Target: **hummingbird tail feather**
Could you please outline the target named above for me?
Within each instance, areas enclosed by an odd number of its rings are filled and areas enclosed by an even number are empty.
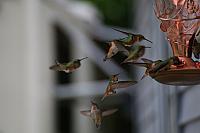
[[[60,69],[59,65],[52,65],[54,66],[50,66],[49,69],[52,70],[59,71]]]
[[[49,69],[52,70],[53,68],[53,66],[50,66]]]

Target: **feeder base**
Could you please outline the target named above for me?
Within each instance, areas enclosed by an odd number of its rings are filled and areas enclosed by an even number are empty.
[[[176,70],[172,70],[160,72],[154,77],[153,78],[157,81],[161,83],[169,85],[184,86],[196,85],[200,84],[200,69],[186,69],[180,70],[182,69],[178,69]]]
[[[191,58],[184,57],[180,57],[178,58],[184,62],[184,66],[180,68],[176,68],[166,71],[162,71],[155,75],[150,75],[152,78],[161,83],[169,85],[181,86],[185,86],[196,85],[200,84],[200,69],[198,65],[193,62]]]

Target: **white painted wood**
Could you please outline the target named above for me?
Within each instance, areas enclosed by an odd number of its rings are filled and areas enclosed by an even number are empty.
[[[200,118],[199,120],[194,122],[190,123],[182,129],[182,133],[199,133],[200,123]]]
[[[0,49],[1,66],[0,75],[1,82],[0,87],[0,104],[1,108],[0,113],[0,131],[3,133],[50,133],[54,131],[53,126],[53,84],[52,73],[48,69],[50,62],[52,54],[52,46],[51,29],[49,21],[45,11],[41,9],[39,0],[18,0],[16,1],[5,1],[1,3],[2,8],[0,12],[0,38],[1,42]]]
[[[189,122],[191,121],[199,117],[200,117],[200,105],[199,101],[200,99],[199,94],[200,96],[200,91],[199,86],[197,86],[187,91],[183,94],[182,95],[180,98],[180,123],[181,125],[189,123],[187,124],[191,123]]]

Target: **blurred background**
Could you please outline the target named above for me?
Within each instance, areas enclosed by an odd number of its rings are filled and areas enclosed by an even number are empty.
[[[199,133],[200,125],[200,93],[199,86],[182,87],[178,87],[163,85],[148,77],[141,81],[136,85],[127,89],[120,90],[118,94],[108,98],[102,103],[99,102],[107,85],[109,76],[113,74],[120,73],[120,80],[132,79],[139,80],[143,74],[144,69],[127,65],[122,66],[118,64],[125,58],[120,53],[111,60],[103,63],[103,59],[109,47],[103,42],[125,36],[111,29],[113,27],[136,33],[141,33],[153,42],[153,45],[145,42],[141,43],[147,46],[151,45],[152,48],[146,52],[145,57],[153,60],[160,59],[167,59],[171,54],[171,50],[163,34],[159,28],[159,22],[156,18],[153,11],[153,0],[0,0],[0,57],[1,61],[0,78],[0,133],[95,133],[93,132],[104,133],[112,132],[119,133],[123,132],[130,133]],[[119,108],[119,111],[111,116],[104,119],[101,129],[97,130],[92,120],[80,114],[80,110],[85,110],[90,109],[90,100],[96,101],[102,109]],[[89,60],[84,60],[80,69],[70,75],[63,72],[55,72],[48,69],[53,64],[56,59],[60,62],[67,62],[73,59],[89,56]]]

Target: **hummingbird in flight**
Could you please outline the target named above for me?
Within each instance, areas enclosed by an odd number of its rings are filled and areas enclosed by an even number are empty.
[[[156,67],[158,66],[156,65],[159,65],[162,61],[163,60],[159,60],[153,61],[145,58],[141,58],[141,61],[142,59],[143,63],[136,62],[130,63],[136,65],[143,67],[147,68],[146,69],[145,73],[144,74],[141,79],[141,80],[145,78],[145,77],[150,75],[151,71]]]
[[[139,34],[135,34],[128,32],[123,31],[115,28],[111,28],[114,30],[124,34],[128,36],[126,37],[118,40],[122,43],[122,44],[129,47],[136,43],[137,42],[141,42],[139,41],[145,40],[151,43],[153,42],[149,40],[144,37],[143,35]]]
[[[108,43],[110,47],[104,59],[105,62],[106,60],[111,58],[119,52],[121,52],[125,54],[127,56],[129,52],[126,48],[122,45],[121,44],[118,40],[115,40],[111,41],[106,43]]]
[[[118,81],[118,76],[116,81],[115,79],[117,78],[112,78],[115,76],[112,75],[110,79],[107,87],[104,93],[104,95],[101,100],[102,101],[107,97],[112,95],[115,94],[116,94],[116,89],[122,88],[126,88],[131,86],[137,83],[137,81]]]
[[[138,44],[131,47],[133,48],[130,49],[128,57],[120,64],[122,64],[130,62],[135,62],[136,61],[145,54],[145,49],[148,48],[152,48],[150,47],[145,47],[144,45],[140,45]]]
[[[96,128],[100,128],[101,125],[103,120],[103,117],[109,116],[114,113],[118,111],[118,109],[114,109],[104,110],[100,109],[96,103],[92,101],[91,102],[91,109],[89,110],[80,111],[81,114],[85,116],[90,117],[92,119],[96,126]]]
[[[114,83],[118,81],[119,80],[118,75],[119,77],[119,73],[117,74],[111,75],[110,81]]]
[[[75,59],[67,63],[59,63],[56,59],[56,64],[52,66],[49,67],[50,70],[61,71],[65,71],[63,72],[69,73],[73,72],[81,66],[81,61],[88,58],[89,57],[85,57],[81,59]]]

